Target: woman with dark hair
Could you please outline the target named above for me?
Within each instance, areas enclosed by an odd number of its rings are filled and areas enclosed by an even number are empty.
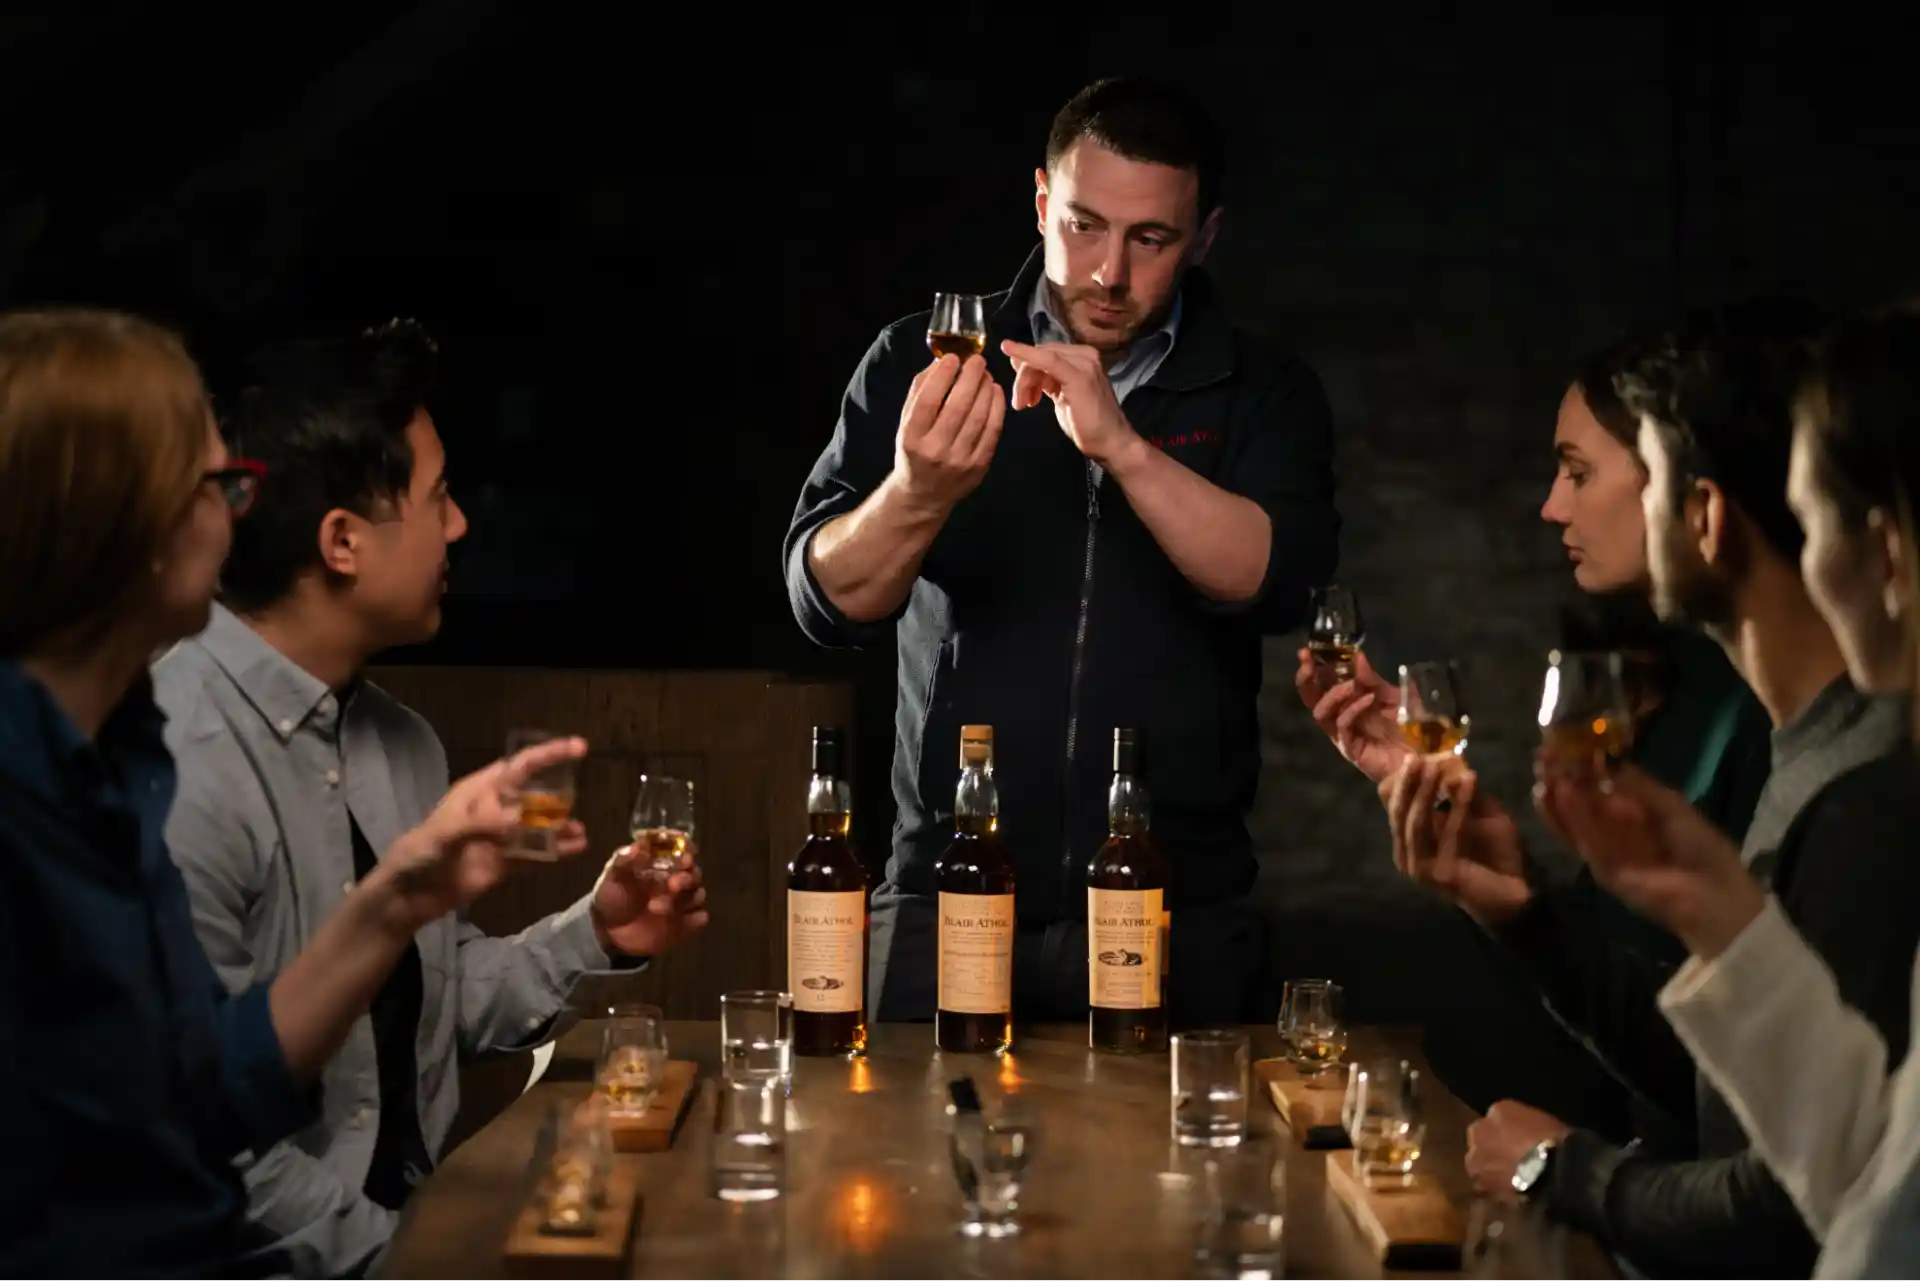
[[[1737,837],[1744,832],[1768,775],[1770,723],[1718,644],[1692,629],[1663,625],[1653,617],[1641,497],[1648,475],[1637,451],[1638,420],[1615,391],[1615,377],[1642,350],[1639,340],[1625,337],[1590,357],[1562,396],[1554,431],[1555,476],[1540,515],[1559,529],[1585,605],[1562,619],[1562,648],[1623,650],[1641,659],[1630,667],[1640,712],[1630,756],[1649,772],[1681,791],[1713,822]],[[1671,1044],[1670,1084],[1657,1099],[1633,1093],[1561,1021],[1587,1027],[1593,1005],[1610,999],[1604,990],[1561,995],[1551,1013],[1527,971],[1475,927],[1461,932],[1489,961],[1456,990],[1459,1009],[1428,1020],[1426,1051],[1435,1071],[1455,1094],[1482,1111],[1494,1101],[1518,1096],[1620,1142],[1639,1137],[1680,1156],[1693,1145],[1693,1070],[1680,1046]],[[1326,689],[1304,648],[1295,681],[1302,701],[1345,758],[1377,785],[1393,777],[1411,751],[1397,728],[1398,689],[1360,655],[1354,679]],[[1537,883],[1532,898],[1550,898],[1554,914],[1625,950],[1659,982],[1684,959],[1684,947],[1601,891],[1584,868],[1562,883]],[[1490,799],[1476,792],[1477,821],[1510,826],[1513,820]],[[1463,905],[1481,926],[1500,910]]]
[[[1593,838],[1583,850],[1615,893],[1683,938],[1694,957],[1660,997],[1668,1018],[1823,1243],[1819,1276],[1913,1276],[1920,1268],[1920,1067],[1909,1044],[1888,1045],[1872,1022],[1844,1001],[1832,971],[1745,868],[1732,844],[1628,775],[1611,796],[1588,799]],[[1904,306],[1848,320],[1828,337],[1799,400],[1787,496],[1806,534],[1801,566],[1811,599],[1831,627],[1855,685],[1867,693],[1913,698],[1920,661],[1920,542],[1915,505],[1920,495],[1920,309]],[[1884,773],[1894,795],[1920,786],[1920,755],[1905,749],[1860,768]],[[1913,971],[1915,1009],[1920,1011],[1920,963]]]
[[[520,825],[517,786],[532,771],[585,753],[578,738],[542,746],[457,781],[423,824],[400,837],[283,972],[238,996],[228,996],[196,939],[182,880],[162,837],[176,779],[146,670],[152,653],[205,627],[235,519],[263,488],[260,469],[226,456],[196,366],[175,335],[130,316],[86,310],[0,315],[0,610],[0,1126],[14,1152],[0,1167],[0,1275],[228,1275],[241,1249],[247,1202],[237,1162],[309,1122],[321,1103],[314,1083],[419,927],[470,902],[502,879],[502,841]]]

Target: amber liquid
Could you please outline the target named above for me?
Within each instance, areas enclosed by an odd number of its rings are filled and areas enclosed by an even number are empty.
[[[1354,643],[1326,640],[1310,640],[1307,646],[1309,654],[1316,667],[1320,683],[1327,688],[1353,679],[1356,671],[1356,657],[1360,646]]]
[[[1097,852],[1089,866],[1087,887],[1098,890],[1168,890],[1168,862],[1148,832],[1114,832]],[[1153,1053],[1166,1049],[1168,1029],[1165,984],[1165,958],[1163,950],[1160,980],[1160,1003],[1156,1009],[1119,1009],[1091,1006],[1089,1018],[1089,1046],[1096,1051],[1115,1053]],[[1159,943],[1164,950],[1168,940],[1163,936]],[[1099,960],[1089,957],[1091,965]]]
[[[954,355],[963,360],[983,353],[986,339],[984,333],[957,333],[930,331],[927,335],[927,344],[936,359],[946,355]]]
[[[652,828],[633,832],[633,841],[638,857],[647,861],[652,870],[665,871],[676,868],[689,843],[687,834],[676,829]]]
[[[1458,754],[1464,751],[1468,736],[1469,722],[1464,718],[1457,722],[1444,717],[1424,717],[1401,721],[1399,728],[1407,743],[1417,752],[1424,754]]]
[[[559,827],[570,817],[575,797],[569,794],[529,790],[522,793],[522,827],[531,830],[548,830]]]
[[[938,892],[971,895],[1014,895],[1015,877],[1012,861],[996,833],[996,819],[983,815],[956,816],[956,837],[935,867]],[[940,1051],[959,1054],[1002,1053],[1013,1044],[1011,1008],[1003,1013],[981,1014],[937,1009],[935,1028],[936,1046]]]
[[[1543,746],[1550,756],[1568,765],[1583,766],[1602,772],[1612,763],[1623,758],[1631,746],[1631,733],[1620,717],[1602,714],[1591,719],[1570,724],[1551,724],[1542,731]]]
[[[636,1047],[626,1046],[615,1050],[601,1067],[598,1082],[600,1092],[617,1115],[639,1115],[648,1110],[656,1097],[660,1086],[648,1057]]]
[[[810,836],[789,865],[787,887],[791,891],[814,892],[867,892],[867,874],[848,836],[851,815],[842,812],[809,814]],[[856,1010],[838,1013],[796,1010],[792,1014],[792,1051],[800,1056],[847,1057],[865,1054],[868,1033],[867,1029],[865,981],[867,970],[863,961],[861,1002]],[[870,926],[862,934],[861,955],[867,957]]]

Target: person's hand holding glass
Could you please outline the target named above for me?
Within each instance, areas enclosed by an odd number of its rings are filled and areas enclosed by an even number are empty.
[[[912,379],[899,417],[892,470],[880,491],[892,509],[922,520],[943,520],[983,479],[997,447],[1008,406],[1007,393],[994,379],[982,354],[987,338],[983,299],[975,295],[937,294],[926,340],[935,359]]]
[[[1537,763],[1536,804],[1547,825],[1590,866],[1602,887],[1682,940],[1696,957],[1716,958],[1764,910],[1765,892],[1746,869],[1738,846],[1680,793],[1630,764],[1618,764],[1600,776],[1589,768],[1573,768],[1544,750]]]
[[[633,841],[614,852],[605,865],[590,897],[590,912],[599,944],[608,955],[653,956],[674,946],[709,923],[702,869],[698,866],[693,813],[693,784],[684,780],[643,777],[630,824]]]
[[[1410,755],[1391,779],[1378,788],[1392,837],[1394,866],[1411,879],[1429,887],[1485,925],[1494,926],[1513,918],[1533,900],[1518,824],[1497,800],[1478,788],[1478,777],[1462,758],[1444,755]]]
[[[1298,651],[1295,690],[1315,722],[1347,761],[1376,784],[1388,778],[1411,751],[1399,726],[1400,694],[1394,683],[1379,676],[1363,649],[1365,630],[1357,596],[1348,588],[1332,586],[1313,591],[1306,644]]]

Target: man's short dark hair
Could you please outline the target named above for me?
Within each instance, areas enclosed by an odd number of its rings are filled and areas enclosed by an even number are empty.
[[[1589,410],[1603,429],[1638,458],[1638,417],[1623,400],[1616,385],[1620,375],[1630,369],[1644,354],[1647,344],[1639,335],[1628,335],[1619,338],[1604,349],[1591,355],[1581,367],[1575,381]]]
[[[1223,130],[1195,98],[1169,85],[1132,78],[1106,78],[1079,91],[1054,117],[1047,142],[1046,169],[1051,174],[1062,157],[1080,140],[1090,140],[1127,159],[1196,171],[1198,190],[1198,215],[1203,218],[1222,202],[1226,148]]]
[[[418,322],[397,320],[347,338],[279,344],[259,352],[249,364],[247,385],[221,409],[222,426],[233,454],[265,463],[268,471],[256,506],[235,528],[232,549],[222,574],[222,599],[238,612],[258,612],[283,600],[303,573],[319,564],[318,529],[327,512],[340,508],[371,519],[399,502],[412,486],[414,457],[406,432],[417,412],[427,407],[437,373],[438,345]]]
[[[1803,298],[1769,296],[1693,311],[1616,376],[1616,387],[1628,408],[1653,423],[1670,462],[1670,496],[1677,506],[1690,484],[1709,479],[1753,522],[1774,552],[1796,566],[1805,535],[1785,500],[1792,443],[1795,400],[1823,321],[1818,307]]]

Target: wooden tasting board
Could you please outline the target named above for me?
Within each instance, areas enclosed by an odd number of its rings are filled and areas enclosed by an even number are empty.
[[[1354,1221],[1385,1268],[1397,1270],[1456,1270],[1460,1267],[1465,1236],[1465,1221],[1445,1192],[1432,1177],[1416,1175],[1412,1185],[1404,1188],[1369,1189],[1354,1171],[1351,1152],[1328,1152],[1326,1156],[1326,1185]]]
[[[551,1235],[540,1230],[544,1212],[536,1197],[523,1207],[506,1240],[505,1255],[511,1275],[532,1278],[618,1278],[628,1275],[627,1264],[631,1243],[641,1211],[639,1162],[630,1158],[616,1157],[607,1178],[607,1205],[599,1213],[595,1232],[589,1236]]]
[[[610,1123],[616,1150],[623,1153],[659,1152],[670,1149],[677,1130],[698,1090],[698,1066],[690,1061],[674,1060],[667,1064],[661,1088],[649,1110],[642,1116],[627,1118],[613,1118]]]
[[[1295,1066],[1283,1059],[1262,1059],[1253,1064],[1257,1079],[1263,1081],[1278,1113],[1298,1140],[1309,1149],[1348,1148],[1350,1140],[1342,1124],[1341,1113],[1345,1095],[1346,1071],[1336,1070],[1312,1079],[1302,1077]]]

